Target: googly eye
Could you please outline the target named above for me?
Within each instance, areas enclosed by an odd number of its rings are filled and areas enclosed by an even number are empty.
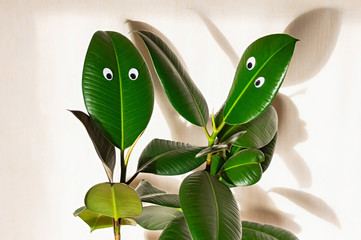
[[[138,78],[139,74],[138,70],[135,68],[131,68],[129,71],[128,75],[131,80],[136,80]]]
[[[246,66],[248,70],[252,70],[254,68],[256,61],[254,57],[250,57],[247,61]]]
[[[109,81],[113,79],[113,75],[112,71],[108,68],[104,68],[103,71],[103,75],[105,79]]]
[[[265,78],[264,77],[260,77],[256,79],[254,83],[254,84],[256,88],[260,88],[264,83],[265,82]]]

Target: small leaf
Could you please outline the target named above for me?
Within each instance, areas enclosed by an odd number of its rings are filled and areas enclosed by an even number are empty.
[[[223,167],[223,168],[220,172],[220,176],[226,181],[232,185],[241,186],[248,186],[254,184],[259,181],[262,175],[262,169],[260,163],[264,161],[264,156],[262,152],[257,149],[247,149],[241,151],[227,160]]]
[[[91,229],[91,232],[97,229],[107,228],[109,227],[113,227],[113,220],[111,217],[96,213],[93,212],[88,209],[85,206],[78,209],[74,212],[74,216],[76,217],[80,217],[84,222],[88,224]]]
[[[270,225],[265,224],[267,225],[252,222],[242,221],[242,240],[294,240],[298,240],[298,238],[292,233],[286,230]]]
[[[182,213],[182,215],[178,217],[171,221],[162,233],[159,238],[159,240],[174,240],[176,235],[176,240],[193,240],[191,236],[185,219],[183,215]]]
[[[246,123],[252,120],[261,114],[270,104],[279,90],[287,71],[294,50],[295,44],[298,40],[286,34],[273,34],[261,38],[252,43],[245,51],[238,65],[232,86],[226,102],[223,115],[225,122],[232,125]]]
[[[179,211],[173,208],[166,207],[160,206],[147,206],[143,208],[143,210],[142,214],[136,217],[134,217],[134,219],[139,225],[148,230],[162,230],[173,220],[179,216],[183,214]]]
[[[198,167],[206,161],[205,157],[201,158],[195,158],[196,154],[205,147],[198,147],[183,143],[165,140],[157,139],[153,139],[147,146],[143,151],[139,159],[137,172],[144,172],[156,174],[161,175],[177,175],[185,173],[190,171]]]
[[[142,205],[140,200],[136,192],[132,188],[125,184],[121,183],[101,183],[92,187],[87,193],[85,199],[85,204],[88,209],[96,213],[108,216],[116,219],[128,217],[134,217],[140,215],[142,211]]]
[[[180,188],[180,200],[183,212],[193,239],[200,240],[239,240],[241,237],[241,225],[238,207],[230,189],[216,178],[205,171],[199,171],[188,176],[183,182]]]
[[[125,37],[119,33],[107,31],[98,31],[93,36],[86,55],[83,71],[82,86],[84,101],[89,114],[104,136],[114,145],[122,150],[132,145],[139,135],[146,127],[150,119],[153,110],[154,98],[152,82],[147,66],[141,55],[132,43]]]
[[[278,128],[278,120],[277,113],[273,106],[269,106],[262,114],[252,121],[245,124],[234,125],[230,125],[226,124],[218,135],[219,141],[223,141],[236,133],[241,131],[245,131],[245,134],[243,135],[234,142],[234,146],[238,146],[244,148],[261,148],[268,144],[272,139],[276,133]],[[219,119],[222,114],[222,108],[216,117],[217,122],[219,122]]]
[[[214,176],[221,170],[225,162],[225,161],[221,156],[217,155],[212,155],[212,161],[211,165],[210,174]]]
[[[157,188],[152,185],[147,181],[143,179],[135,190],[142,201],[168,207],[179,208],[180,208],[179,197],[177,194],[170,194]]]
[[[202,94],[190,77],[175,54],[173,52],[159,37],[152,33],[147,31],[138,31],[137,33],[144,42],[152,59],[153,64],[167,96],[173,106],[180,115],[193,124],[200,126],[206,126],[209,116],[209,112],[207,104]]]
[[[104,167],[107,175],[110,182],[113,182],[113,174],[115,163],[115,148],[101,133],[97,128],[94,123],[88,115],[80,111],[68,110],[71,112],[82,122],[88,133],[92,141],[98,155],[101,160]]]
[[[271,142],[267,144],[267,145],[260,149],[263,152],[265,159],[262,163],[261,161],[261,165],[263,172],[265,172],[269,166],[273,157],[274,152],[276,144],[277,138],[277,132],[271,141]]]

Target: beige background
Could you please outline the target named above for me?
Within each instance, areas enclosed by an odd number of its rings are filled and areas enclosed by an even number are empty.
[[[0,0],[0,220],[0,239],[44,239],[112,239],[112,230],[98,230],[90,234],[87,226],[80,219],[72,217],[72,212],[83,204],[84,193],[94,184],[107,180],[87,134],[81,125],[66,109],[84,110],[81,91],[82,66],[89,41],[96,30],[109,30],[118,31],[129,37],[129,28],[150,27],[134,22],[125,23],[126,19],[145,22],[164,34],[177,49],[186,64],[190,74],[205,96],[211,110],[217,111],[227,96],[238,60],[245,48],[254,40],[264,35],[284,31],[300,39],[288,76],[274,104],[279,112],[280,126],[276,158],[257,186],[234,190],[240,203],[242,218],[281,226],[295,232],[300,239],[361,239],[359,228],[361,209],[360,145],[361,141],[361,80],[361,1],[302,1],[286,0],[264,1],[88,1],[12,1]],[[134,172],[141,149],[154,137],[202,144],[205,140],[201,132],[188,125],[174,113],[157,87],[157,102],[151,122],[132,156],[130,170]],[[156,177],[143,174],[139,178],[149,178],[155,185],[176,193],[182,177]],[[157,239],[157,234],[146,233],[139,227],[123,227],[123,239]]]

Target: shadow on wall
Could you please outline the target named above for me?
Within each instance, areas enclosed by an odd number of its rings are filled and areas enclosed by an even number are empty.
[[[337,10],[326,8],[319,8],[303,14],[290,23],[284,32],[301,40],[297,45],[284,86],[296,85],[308,80],[319,72],[329,59],[336,44],[341,24],[341,15]],[[306,122],[300,119],[297,107],[290,98],[282,94],[278,94],[273,104],[278,112],[279,118],[278,142],[276,150],[301,187],[309,187],[312,183],[312,178],[310,170],[305,161],[295,149],[297,144],[307,139]],[[236,197],[241,206],[241,214],[243,219],[279,226],[296,233],[301,231],[301,227],[294,221],[292,216],[278,209],[267,192],[257,186],[234,189]],[[163,90],[146,49],[141,39],[134,34],[132,38],[136,45],[143,55],[150,68],[155,88],[155,95],[172,133],[172,138],[177,141],[188,142],[197,145],[205,145],[202,128],[190,125],[181,118],[171,105]],[[322,200],[305,192],[282,188],[276,188],[270,191],[280,194],[309,212],[339,227],[341,227],[335,212]],[[198,10],[194,10],[205,24],[214,39],[229,58],[232,64],[237,68],[239,57],[227,39],[221,32],[214,23]],[[155,33],[167,43],[184,64],[179,54],[171,42],[155,28],[145,23],[127,20],[130,30],[147,30]],[[158,239],[160,232],[146,232],[146,239],[151,240]],[[171,192],[178,192],[174,187],[180,183],[176,180],[178,184],[172,185],[171,189],[163,188]],[[156,177],[151,177],[156,186]]]

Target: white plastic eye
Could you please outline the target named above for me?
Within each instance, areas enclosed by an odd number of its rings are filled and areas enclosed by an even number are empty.
[[[256,79],[254,83],[254,84],[256,88],[260,88],[264,83],[265,82],[265,78],[264,77],[260,77]]]
[[[136,80],[138,78],[139,74],[138,70],[135,68],[131,68],[129,71],[128,75],[131,80]]]
[[[252,70],[254,68],[256,61],[254,57],[250,57],[247,61],[246,66],[248,70]]]
[[[112,71],[108,68],[104,68],[103,71],[103,75],[105,79],[109,81],[113,79],[113,75]]]

